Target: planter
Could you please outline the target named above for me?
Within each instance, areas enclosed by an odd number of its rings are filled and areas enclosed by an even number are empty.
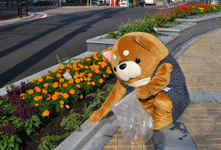
[[[195,23],[188,23],[186,24],[182,24],[182,25],[170,28],[155,27],[157,28],[154,28],[158,31],[164,32],[179,33],[179,36],[177,40],[178,42],[173,43],[174,46],[170,47],[170,50],[166,44],[166,46],[171,52],[172,54],[173,49],[178,46],[179,46],[183,43],[184,43],[188,40],[193,37],[195,32],[193,31],[197,30],[195,28],[197,24]]]
[[[221,27],[221,12],[219,13],[206,16],[208,15],[206,15],[201,18],[189,19],[175,19],[179,22],[186,22],[197,23],[196,28],[194,36],[196,36],[205,32],[212,30],[216,28]]]
[[[98,52],[100,53],[102,51],[108,48],[108,47],[112,47],[117,40],[118,39],[100,39],[100,38],[105,36],[108,34],[104,34],[104,35],[99,36],[86,40],[87,46],[87,51]],[[162,41],[167,47],[170,50],[168,51],[172,51],[175,46],[174,43],[170,43],[175,40],[176,42],[176,40],[179,36],[179,34],[175,33],[177,34],[173,34],[173,36],[172,36],[168,34],[167,35],[169,36],[165,36],[159,37],[157,38]]]

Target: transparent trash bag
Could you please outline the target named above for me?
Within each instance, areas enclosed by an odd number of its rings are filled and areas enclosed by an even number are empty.
[[[139,101],[136,95],[136,94],[139,89],[137,89],[132,92],[124,97],[122,100],[115,104],[112,108],[112,110],[117,118],[118,119],[120,128],[124,137],[127,142],[133,145],[143,144],[145,143],[152,137],[153,133],[153,121],[152,117],[145,109]]]

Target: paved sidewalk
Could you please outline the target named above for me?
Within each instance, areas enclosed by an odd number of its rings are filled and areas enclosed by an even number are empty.
[[[187,85],[189,92],[221,92],[221,52],[221,31],[220,31],[204,37],[191,46],[177,59],[185,75],[186,79]],[[181,117],[185,125],[193,139],[199,150],[221,150],[221,102],[192,102],[185,111]],[[123,138],[120,128],[104,147],[103,150],[154,150],[154,148],[152,140],[148,141],[145,145],[138,145],[136,146],[128,144]],[[221,100],[221,97],[218,98]]]

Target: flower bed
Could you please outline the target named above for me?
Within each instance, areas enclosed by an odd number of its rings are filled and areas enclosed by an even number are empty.
[[[50,1],[39,1],[33,4],[31,5],[36,6],[43,6],[50,5]]]
[[[159,10],[161,11],[159,13],[155,13],[154,16],[150,16],[146,11],[146,17],[142,20],[140,20],[130,21],[125,24],[123,24],[120,26],[118,26],[118,30],[115,32],[109,32],[107,36],[105,38],[113,39],[117,39],[124,35],[125,34],[131,32],[145,32],[150,33],[156,36],[158,35],[156,31],[155,31],[153,27],[156,27],[161,26],[159,27],[165,26],[170,23],[176,22],[175,18],[184,18],[187,16],[192,16],[194,15],[207,13],[216,12],[220,10],[220,7],[216,5],[200,3],[201,4],[197,4],[186,6],[188,5],[179,6],[172,10],[163,11]]]
[[[57,66],[57,70],[52,70],[46,75],[38,79],[33,79],[32,83],[24,84],[26,83],[21,83],[20,87],[13,87],[13,85],[11,90],[7,89],[7,95],[5,98],[1,98],[0,105],[0,121],[2,125],[0,128],[0,147],[4,149],[19,149],[19,143],[22,143],[21,137],[17,136],[20,135],[25,134],[29,135],[34,132],[38,129],[40,125],[46,124],[48,120],[57,116],[65,112],[77,105],[84,97],[88,93],[92,91],[96,88],[101,86],[106,80],[111,78],[113,74],[110,63],[109,63],[99,54],[96,53],[92,56],[88,55],[85,59],[80,59],[76,60],[76,63]],[[77,114],[73,117],[78,119],[82,119],[80,122],[89,116],[94,109],[93,108],[101,105],[96,101],[94,105],[94,103],[85,108],[85,115],[82,116]],[[67,126],[68,122],[67,121],[62,124],[63,127]],[[79,129],[77,127],[75,124],[75,129]],[[64,77],[69,74],[69,77]],[[68,134],[65,134],[66,137]]]

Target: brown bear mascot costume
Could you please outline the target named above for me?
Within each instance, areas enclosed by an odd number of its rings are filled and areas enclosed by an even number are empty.
[[[158,130],[163,128],[175,122],[182,114],[190,102],[188,91],[186,85],[184,76],[179,65],[175,59],[169,52],[162,42],[152,35],[147,33],[139,32],[133,32],[125,35],[118,39],[112,48],[109,48],[101,52],[101,55],[107,59],[111,64],[115,74],[118,78],[117,82],[115,86],[102,106],[101,109],[95,112],[90,116],[89,121],[93,123],[101,120],[111,110],[112,106],[123,98],[127,93],[132,91],[136,88],[141,89],[137,91],[137,96],[139,100],[142,105],[151,115],[153,119],[153,129]]]

